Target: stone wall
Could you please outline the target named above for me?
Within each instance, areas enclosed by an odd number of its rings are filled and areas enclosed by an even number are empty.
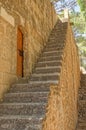
[[[42,0],[44,1],[38,0],[0,0],[0,98],[1,98],[3,94],[9,87],[11,83],[15,81],[17,77],[17,72],[16,74],[17,68],[17,31],[18,27],[19,27],[23,34],[23,43],[24,59],[23,63],[24,73],[24,77],[28,77],[32,72],[32,70],[34,67],[35,62],[36,62],[43,47],[46,43],[48,37],[53,27],[56,22],[57,18],[55,11],[52,5],[49,1],[50,0]]]
[[[16,38],[16,37],[13,32],[15,32],[16,33],[14,28],[8,23],[3,19],[0,16],[0,96],[2,96],[2,93],[9,87],[9,83],[10,85],[16,77],[16,46],[18,45],[16,45],[14,40],[12,40]]]
[[[66,32],[65,33],[65,46],[63,52],[63,57],[61,71],[60,75],[60,79],[58,85],[51,86],[51,87],[47,109],[46,117],[43,123],[43,130],[75,130],[76,125],[77,121],[77,102],[78,96],[77,98],[78,93],[78,89],[80,85],[80,73],[79,62],[78,51],[77,47],[75,43],[74,37],[72,33],[72,30],[69,23],[68,23]],[[61,38],[63,38],[62,36]]]

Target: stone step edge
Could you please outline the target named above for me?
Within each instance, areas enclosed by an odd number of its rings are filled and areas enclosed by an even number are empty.
[[[62,45],[57,45],[56,43],[52,44],[48,43],[50,44],[47,44],[46,48],[45,46],[45,51],[52,48],[56,48],[62,50],[63,50],[65,46],[64,45],[60,46]]]
[[[57,60],[49,61],[39,61],[38,64],[42,64],[55,63],[62,63],[62,58],[61,60]],[[37,64],[36,67],[38,67]],[[52,67],[53,67],[53,66],[52,65]]]
[[[52,51],[62,52],[63,54],[63,48],[58,47],[54,46],[56,47],[49,47],[45,48],[44,52],[42,53],[46,53]]]
[[[57,61],[57,62],[60,61],[62,61],[63,55],[58,56],[60,55],[55,56],[51,55],[53,56],[44,56],[40,57],[39,62],[38,60],[38,64],[40,62],[46,62],[47,60],[51,62],[52,61],[58,60]]]
[[[31,120],[32,119],[36,120],[34,119],[40,120],[38,119],[43,120],[44,116],[45,118],[44,114],[39,114],[41,115],[34,115],[30,116],[22,115],[6,115],[0,116],[0,120],[4,119],[2,120],[12,119],[10,120],[15,119],[15,120],[18,119],[20,120],[21,118],[21,120],[26,119]]]
[[[57,80],[55,80],[51,81],[53,80],[49,80],[47,81],[31,81],[27,82],[31,85],[32,84],[43,84],[41,85],[45,84],[49,84],[50,86],[53,85],[57,85],[59,81]]]
[[[56,72],[58,73],[45,73],[47,74],[43,73],[33,73],[31,77],[35,76],[33,77],[40,77],[38,76],[42,77],[51,76],[52,77],[53,76],[57,76],[58,75],[59,77],[60,73]]]
[[[11,93],[13,92],[7,93],[4,95],[5,97],[17,95],[25,95],[34,94],[32,95],[37,94],[50,94],[48,93],[50,92],[46,91],[47,92],[43,91],[40,92],[38,91],[33,92],[35,91],[31,92],[17,92]]]
[[[27,124],[26,129],[30,130],[27,128],[38,130],[40,127],[42,130],[42,124],[36,125],[38,124],[34,124],[32,125],[28,125]]]
[[[63,53],[63,51],[59,50],[54,50],[56,51],[50,50],[48,51],[44,51],[43,54],[52,53]]]
[[[36,87],[40,88],[39,87],[42,88],[40,86],[42,85],[43,86],[42,89],[43,87],[47,86],[48,88],[50,85],[50,83],[45,83],[47,82],[43,83],[45,82],[32,85],[35,87],[30,86],[31,84],[30,85],[30,81],[29,79],[27,83],[23,83],[22,85],[22,83],[18,83],[12,84],[12,87],[10,89],[14,87],[19,87],[17,86],[22,87],[20,86],[28,87],[28,89],[31,88],[36,88],[34,87],[38,88]],[[51,82],[51,81],[50,80],[50,82]],[[44,85],[45,85],[45,86],[44,86]]]
[[[42,59],[55,58],[62,58],[63,56],[63,54],[59,55],[55,55],[57,54],[53,55],[45,55],[47,56],[43,55],[41,56],[39,60]],[[50,61],[52,61],[51,59]],[[57,60],[58,62],[58,59]]]
[[[6,103],[2,102],[4,103],[0,103],[0,106],[15,106],[13,107],[18,106],[30,106],[28,105],[32,106],[30,105],[34,106],[45,105],[47,104],[43,102],[43,103],[40,102],[36,103],[32,102],[34,103],[30,102],[32,103]]]
[[[62,60],[57,61],[59,60],[57,60],[53,61],[55,60],[51,61],[44,61],[46,62],[42,61],[44,62],[40,61],[39,60],[38,64],[41,63],[42,65],[43,62],[47,64],[48,63],[62,63]]]
[[[62,58],[61,60],[57,60],[45,61],[41,62],[43,61],[38,61],[38,65],[40,63],[44,63],[42,62],[47,63],[60,63],[58,62],[62,63]]]
[[[34,87],[34,89],[36,85],[36,89],[38,85],[38,89],[40,87],[41,89],[40,85],[42,85],[44,87],[43,85],[45,85],[49,87],[49,86],[53,85],[57,85],[59,82],[60,81],[56,80],[51,81],[53,80],[43,81],[32,81],[28,80],[28,83],[23,83],[25,84],[19,83],[17,83],[13,84],[11,88],[10,89],[14,87],[19,87],[17,86],[21,87],[21,86],[25,87],[23,86],[28,87],[28,89],[33,87],[29,85],[32,85],[33,83]]]
[[[61,66],[47,66],[45,67],[36,67],[35,70],[39,70],[46,69],[55,69],[60,68],[61,70]]]

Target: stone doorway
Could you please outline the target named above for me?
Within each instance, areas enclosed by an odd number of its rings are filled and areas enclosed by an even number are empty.
[[[18,28],[17,33],[17,76],[19,77],[23,77],[23,34],[20,28]]]

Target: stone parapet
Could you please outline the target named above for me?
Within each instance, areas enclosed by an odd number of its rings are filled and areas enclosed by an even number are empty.
[[[61,31],[63,28],[63,32],[61,37],[59,37],[59,41],[63,39],[64,39],[62,44],[64,44],[65,45],[63,49],[63,55],[61,69],[60,78],[58,84],[59,85],[51,85],[50,93],[48,103],[46,117],[43,123],[43,130],[75,130],[77,122],[77,111],[78,111],[77,107],[78,91],[80,84],[80,75],[79,60],[78,51],[77,47],[75,43],[74,36],[73,36],[71,27],[69,22],[65,22],[64,24],[63,22],[63,27],[59,26],[61,27],[59,31]],[[65,37],[63,37],[63,34],[65,34]]]

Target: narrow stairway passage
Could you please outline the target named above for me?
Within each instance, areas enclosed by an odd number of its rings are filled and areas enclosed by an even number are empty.
[[[60,21],[58,21],[51,33],[47,42],[46,46],[43,51],[29,80],[28,81],[24,79],[24,81],[21,81],[21,80],[14,84],[12,86],[8,92],[4,95],[4,99],[3,102],[0,103],[0,130],[42,130],[43,124],[42,124],[44,119],[45,119],[49,94],[50,92],[50,85],[52,84],[57,85],[59,81],[60,71],[61,73],[62,60],[63,52],[65,44],[65,35],[67,28],[67,23],[63,23]]]

